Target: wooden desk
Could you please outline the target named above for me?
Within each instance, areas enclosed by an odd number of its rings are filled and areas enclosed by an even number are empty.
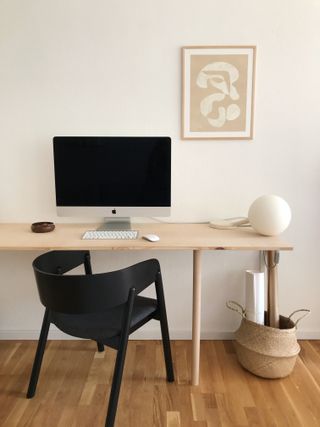
[[[272,262],[278,250],[292,250],[291,246],[277,237],[267,237],[259,235],[249,228],[230,230],[218,230],[211,228],[206,224],[153,224],[137,224],[132,227],[140,231],[140,235],[151,233],[159,235],[160,241],[151,243],[140,238],[136,240],[109,240],[99,241],[81,240],[81,237],[86,230],[97,228],[97,224],[58,224],[53,232],[41,234],[32,233],[29,224],[0,224],[0,250],[12,251],[37,250],[77,250],[81,249],[96,250],[193,250],[193,310],[192,333],[193,350],[192,357],[192,385],[199,385],[200,341],[201,292],[201,254],[203,250],[249,250],[266,251],[268,262],[268,279],[269,283],[268,292],[269,297],[268,308],[271,326],[276,326],[278,321],[277,292],[277,263]]]

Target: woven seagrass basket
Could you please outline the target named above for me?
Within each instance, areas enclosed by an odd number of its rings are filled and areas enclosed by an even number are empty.
[[[267,378],[280,378],[288,376],[292,371],[295,365],[296,359],[300,351],[300,347],[297,341],[296,334],[296,327],[299,321],[311,311],[304,309],[294,311],[289,317],[280,316],[280,321],[279,328],[274,328],[256,323],[246,319],[244,307],[233,301],[228,301],[227,307],[237,312],[241,315],[242,319],[240,326],[235,333],[235,349],[239,363],[247,370],[260,377]],[[305,312],[295,323],[291,318],[293,315],[300,312]]]

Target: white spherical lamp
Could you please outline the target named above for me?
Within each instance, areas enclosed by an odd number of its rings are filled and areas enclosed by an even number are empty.
[[[291,210],[287,202],[279,196],[273,195],[264,195],[255,200],[249,208],[248,216],[251,226],[259,233],[268,236],[274,236],[283,232],[288,226],[291,220]]]

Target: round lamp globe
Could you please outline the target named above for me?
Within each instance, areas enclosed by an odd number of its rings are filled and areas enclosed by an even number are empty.
[[[255,200],[249,208],[248,216],[251,226],[260,234],[268,236],[274,236],[281,233],[289,226],[291,219],[291,210],[287,202],[279,196],[273,195],[264,195]]]

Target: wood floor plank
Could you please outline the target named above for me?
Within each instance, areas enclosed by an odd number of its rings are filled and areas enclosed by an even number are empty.
[[[2,372],[5,369],[9,361],[12,361],[12,359],[17,350],[21,347],[21,342],[16,342],[18,343],[13,343],[13,345],[9,346],[8,344],[8,348],[7,351],[4,349],[2,368]],[[11,349],[9,348],[12,347]],[[7,353],[7,356],[6,354]]]
[[[320,426],[320,406],[319,408],[320,397],[319,384],[315,383],[311,377],[311,375],[300,358],[298,358],[295,369],[284,384],[291,384],[292,395],[297,398],[293,400],[300,413],[300,418],[304,420],[305,425],[311,426],[315,425]],[[298,397],[299,402],[295,402]]]
[[[300,354],[300,358],[309,372],[314,382],[316,387],[319,387],[320,383],[320,370],[319,357],[319,353],[313,345],[308,341],[305,340],[300,342],[301,350]]]
[[[223,342],[217,342],[216,348],[223,378],[225,383],[226,391],[221,397],[221,392],[219,401],[221,410],[224,414],[225,419],[227,415],[227,419],[234,424],[245,425],[247,424],[247,417],[244,408],[247,407],[254,406],[253,398],[250,390],[245,380],[245,375],[243,370],[239,370],[239,366],[234,353],[227,353]]]
[[[219,359],[217,355],[217,351],[214,341],[203,341],[201,348],[201,359],[200,382],[200,387],[202,392],[206,392],[211,393],[216,392],[221,393],[225,393],[226,391],[225,383],[223,377]]]
[[[189,384],[190,380],[190,372],[188,366],[188,344],[182,341],[177,341],[174,345],[174,349],[173,356],[176,362],[175,365],[175,372],[176,380],[178,384]]]
[[[301,354],[290,377],[277,380],[268,380],[259,378],[246,371],[239,365],[231,342],[213,341],[201,341],[201,352],[200,387],[190,385],[191,355],[191,341],[172,341],[172,348],[176,380],[173,384],[167,382],[161,341],[129,341],[115,427],[233,427],[237,426],[278,427],[320,427],[320,341],[301,341]],[[114,366],[116,352],[108,347],[103,353],[98,353],[94,342],[73,340],[69,341],[48,341],[36,394],[33,399],[25,399],[36,346],[36,341],[0,341],[0,427],[99,427],[104,425]]]
[[[291,401],[287,399],[284,391],[282,385],[282,380],[266,380],[263,389],[265,402],[267,402],[269,409],[273,414],[274,418],[277,420],[277,424],[282,426],[293,427],[300,427],[300,423]]]
[[[174,411],[167,411],[166,416],[167,414],[167,418],[166,427],[181,427],[181,425],[180,412]]]

